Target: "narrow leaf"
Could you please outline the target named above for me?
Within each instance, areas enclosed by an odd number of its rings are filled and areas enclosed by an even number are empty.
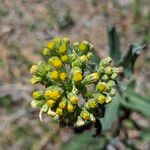
[[[115,27],[112,27],[108,29],[108,33],[109,43],[109,54],[114,61],[116,65],[117,63],[121,58],[120,45],[119,37]]]
[[[107,130],[111,129],[112,126],[114,122],[117,118],[118,116],[118,112],[120,104],[120,102],[121,98],[119,94],[117,94],[113,99],[111,103],[106,106],[104,117],[102,121],[102,129],[103,131],[107,131]]]
[[[146,117],[150,117],[150,108],[149,110],[150,106],[150,102],[147,97],[146,99],[145,97],[140,95],[140,96],[136,93],[132,92],[128,92],[127,95],[127,100],[121,101],[121,104],[126,107],[135,111],[137,111],[141,113]]]
[[[119,66],[123,66],[124,67],[124,71],[125,75],[127,78],[131,77],[132,73],[133,75],[134,70],[134,66],[137,59],[142,50],[142,46],[137,43],[133,43],[135,44],[130,45],[129,49],[127,53],[123,58],[118,64]]]

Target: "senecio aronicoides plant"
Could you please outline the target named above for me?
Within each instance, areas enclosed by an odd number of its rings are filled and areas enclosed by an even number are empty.
[[[54,41],[50,41],[47,46],[43,50],[42,52],[45,57],[47,57],[48,62],[40,61],[38,64],[31,67],[30,71],[33,76],[31,79],[31,83],[34,85],[39,83],[43,85],[44,89],[42,90],[33,92],[33,100],[31,104],[33,108],[40,107],[40,119],[42,113],[46,113],[55,120],[57,120],[61,126],[66,126],[79,127],[83,126],[87,124],[94,124],[96,118],[102,116],[102,108],[108,103],[112,101],[112,97],[116,95],[116,79],[119,71],[118,68],[110,66],[112,61],[110,57],[101,60],[98,67],[96,71],[91,71],[88,67],[88,62],[92,60],[92,58],[94,51],[94,46],[87,41],[75,42],[71,44],[68,38],[59,39],[61,38],[55,38]]]

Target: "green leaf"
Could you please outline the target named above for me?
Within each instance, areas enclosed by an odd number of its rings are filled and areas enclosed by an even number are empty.
[[[131,77],[132,73],[133,75],[134,70],[134,66],[137,59],[142,50],[142,46],[137,43],[133,43],[135,44],[130,45],[129,49],[127,53],[118,64],[119,66],[123,66],[124,67],[124,71],[125,75],[127,78]]]
[[[113,99],[111,103],[106,106],[104,117],[102,121],[102,129],[103,131],[107,131],[107,130],[111,129],[112,126],[115,120],[117,119],[118,115],[118,114],[120,103],[121,98],[119,94],[117,93],[115,97]]]
[[[109,43],[109,54],[110,56],[114,61],[116,65],[117,63],[121,58],[120,45],[119,37],[115,27],[112,27],[108,29],[108,33]]]
[[[141,137],[142,137],[144,141],[150,142],[150,128],[146,128],[148,129],[143,129],[145,130],[141,131]]]
[[[146,117],[150,117],[150,108],[149,110],[150,106],[150,102],[148,98],[138,94],[134,92],[130,91],[131,92],[127,92],[127,100],[121,101],[121,104],[126,107],[132,110],[137,111],[141,113]]]
[[[93,138],[89,132],[84,132],[84,133],[76,135],[70,140],[70,142],[65,144],[62,148],[62,150],[82,150],[80,149],[85,150],[103,150],[105,145],[106,141],[105,137],[101,136],[102,137],[97,137]]]

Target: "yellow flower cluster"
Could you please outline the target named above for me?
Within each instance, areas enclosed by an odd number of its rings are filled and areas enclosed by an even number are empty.
[[[54,119],[59,121],[59,125],[78,126],[83,126],[89,123],[94,123],[96,119],[100,115],[96,113],[108,103],[111,102],[113,96],[115,96],[116,92],[115,85],[116,87],[116,78],[119,72],[118,68],[112,67],[110,65],[112,60],[109,57],[101,60],[97,68],[93,72],[89,67],[89,63],[93,64],[92,60],[94,52],[94,46],[87,41],[75,42],[71,44],[69,38],[63,38],[61,39],[57,37],[52,41],[48,42],[47,46],[42,50],[43,55],[47,58],[48,62],[40,61],[37,65],[33,65],[30,70],[32,75],[31,82],[33,85],[38,83],[42,84],[45,88],[44,90],[38,91],[33,92],[33,100],[31,104],[33,108],[40,107],[40,113],[46,113]]]

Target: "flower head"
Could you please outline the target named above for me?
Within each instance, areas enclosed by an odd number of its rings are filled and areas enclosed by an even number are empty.
[[[48,42],[47,46],[42,50],[43,55],[48,58],[46,62],[40,61],[37,65],[33,65],[30,70],[31,74],[33,75],[30,81],[33,85],[39,83],[43,85],[44,89],[42,90],[36,91],[32,93],[33,100],[31,104],[33,108],[40,107],[40,113],[46,113],[55,120],[57,120],[61,126],[62,121],[65,125],[72,126],[76,126],[80,127],[88,124],[92,125],[98,118],[97,112],[104,111],[100,109],[112,101],[112,97],[116,95],[116,80],[119,72],[118,68],[110,66],[112,61],[113,60],[109,57],[101,60],[97,66],[98,66],[95,71],[94,68],[90,68],[89,64],[94,64],[93,60],[94,54],[94,46],[87,41],[75,42],[72,45],[68,37],[62,38],[57,37],[52,41]]]

